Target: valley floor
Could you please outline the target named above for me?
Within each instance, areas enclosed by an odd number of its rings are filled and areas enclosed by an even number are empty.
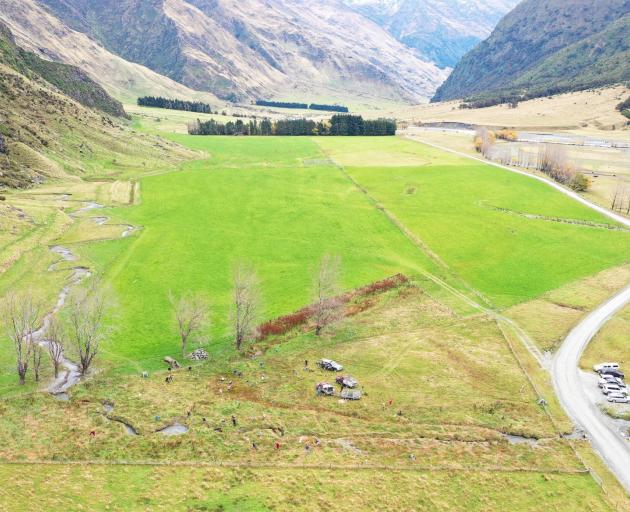
[[[405,510],[614,510],[626,499],[604,469],[598,467],[586,442],[569,436],[573,429],[554,400],[548,377],[496,316],[496,311],[520,320],[541,347],[554,347],[563,331],[541,327],[535,312],[558,307],[545,301],[560,289],[576,301],[591,275],[601,276],[602,294],[628,275],[630,232],[538,182],[400,138],[222,138],[169,135],[172,140],[207,155],[164,174],[147,172],[131,181],[58,184],[9,195],[6,204],[11,211],[11,235],[2,240],[0,291],[31,287],[51,305],[76,266],[87,267],[115,291],[118,309],[108,322],[116,327],[99,361],[97,373],[71,391],[70,401],[58,401],[30,385],[18,391],[9,344],[0,353],[0,473],[5,484],[0,492],[0,507],[26,511],[35,501],[45,509],[138,510],[240,510],[318,510],[343,505],[360,509]],[[254,265],[261,279],[267,319],[288,313],[309,303],[313,270],[325,252],[342,256],[344,289],[352,289],[399,272],[409,275],[412,284],[357,304],[356,313],[320,338],[307,331],[255,343],[243,357],[235,352],[227,332],[232,268],[240,258]],[[164,356],[182,355],[171,323],[168,293],[205,292],[212,298],[213,326],[205,343],[211,361],[175,372],[173,384],[165,383]],[[315,396],[314,384],[335,377],[313,367],[321,356],[340,360],[366,393],[360,402]],[[54,246],[69,248],[79,259],[60,262]],[[184,435],[165,436],[158,430],[177,424],[186,428]],[[594,465],[604,481],[604,491],[586,468]]]

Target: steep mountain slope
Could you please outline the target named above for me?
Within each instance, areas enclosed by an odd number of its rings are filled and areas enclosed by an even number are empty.
[[[366,98],[417,101],[429,98],[448,73],[407,48],[375,23],[337,0],[107,0],[96,2],[85,0],[36,0],[39,7],[44,6],[59,20],[81,34],[85,34],[111,52],[125,59],[145,66],[193,89],[210,91],[225,99],[251,99],[263,97],[297,97],[308,94],[310,99],[357,95]],[[19,23],[23,26],[33,23],[23,18]],[[57,55],[64,61],[68,59],[60,50]],[[18,0],[0,0],[1,4]]]
[[[93,108],[117,117],[125,117],[126,115],[121,103],[111,98],[100,85],[87,76],[85,72],[74,66],[44,60],[32,53],[18,48],[10,30],[4,23],[0,22],[0,61],[16,70],[33,78],[38,77],[53,85],[63,93],[89,108]]]
[[[149,69],[141,65],[129,62],[107,50],[100,44],[83,33],[71,29],[34,0],[0,0],[0,21],[4,21],[10,28],[20,46],[48,60],[54,60],[77,66],[86,71],[91,78],[99,82],[112,95],[120,100],[131,101],[142,95],[169,96],[198,99],[218,105],[219,99],[208,93],[199,93]]]
[[[185,57],[179,44],[177,27],[174,22],[167,17],[163,10],[163,0],[100,0],[96,2],[89,0],[41,0],[41,4],[45,5],[72,29],[87,34],[101,43],[104,47],[128,61],[142,64],[179,82],[184,78]]]
[[[65,94],[87,107],[96,109],[116,117],[125,117],[126,114],[121,103],[113,98],[97,83],[93,80],[82,70],[74,66],[45,60],[30,52],[20,50],[21,57],[25,64],[31,72],[41,77]]]
[[[519,0],[343,0],[348,4],[375,21],[405,45],[415,49],[422,55],[436,63],[441,68],[454,67],[463,55],[488,36],[501,18],[517,4]]]
[[[525,0],[503,19],[491,36],[463,58],[447,81],[440,87],[433,100],[438,101],[482,94],[510,97],[515,94],[539,95],[617,82],[630,79],[630,32],[627,27],[630,13],[630,0]]]
[[[155,165],[165,162],[173,163],[189,153],[173,145],[151,138],[137,136],[127,128],[102,113],[81,104],[122,115],[124,111],[119,103],[109,97],[101,87],[76,68],[62,64],[44,62],[34,55],[17,48],[8,29],[0,23],[0,187],[21,188],[31,186],[47,179],[69,176],[117,175],[133,166],[144,170],[142,162]],[[64,91],[73,94],[76,100],[64,95]]]

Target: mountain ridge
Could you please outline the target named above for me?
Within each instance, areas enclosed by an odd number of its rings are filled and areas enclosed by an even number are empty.
[[[135,102],[136,97],[145,95],[166,96],[175,96],[218,104],[218,98],[210,93],[195,91],[180,84],[141,65],[127,61],[109,51],[85,34],[74,30],[63,23],[35,0],[0,0],[0,18],[11,30],[19,46],[47,60],[74,65],[82,69],[94,80],[98,82],[114,97],[124,102]]]
[[[363,97],[414,102],[427,100],[448,73],[399,42],[378,25],[337,0],[175,0],[107,0],[97,3],[86,0],[37,0],[38,4],[67,26],[86,35],[112,53],[162,74],[191,89],[208,91],[227,101],[249,101],[263,97],[289,97],[311,89],[320,93],[310,96],[315,100],[347,94]]]
[[[193,154],[169,142],[134,133],[130,128],[121,104],[107,95],[104,89],[76,67],[44,60],[17,46],[9,28],[0,21],[0,188],[28,188],[49,180],[75,180],[97,176],[118,176],[131,166],[144,170],[146,165],[158,167],[164,162],[174,163]]]
[[[630,79],[630,32],[627,28],[630,0],[611,0],[596,2],[589,0],[525,0],[502,20],[488,39],[481,43],[462,59],[446,82],[438,88],[432,101],[443,101],[475,96],[482,98],[492,96],[505,99],[550,94],[611,84]]]

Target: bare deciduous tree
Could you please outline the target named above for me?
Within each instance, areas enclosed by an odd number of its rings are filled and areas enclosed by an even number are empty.
[[[61,329],[57,320],[53,317],[48,324],[46,332],[47,350],[53,365],[54,377],[57,378],[59,374],[59,370],[63,362],[64,356],[64,350]]]
[[[173,309],[174,315],[174,321],[181,343],[182,355],[185,356],[190,338],[203,329],[209,327],[209,312],[210,308],[208,302],[204,297],[197,295],[185,295],[177,298],[170,294],[169,299]]]
[[[76,351],[79,361],[79,366],[82,376],[87,373],[100,350],[100,345],[107,333],[104,318],[109,305],[104,293],[98,290],[94,281],[92,288],[79,290],[72,296],[69,306],[67,333],[67,338]]]
[[[25,384],[30,359],[34,346],[33,336],[37,328],[37,323],[39,320],[39,307],[34,301],[32,294],[28,293],[22,294],[10,294],[4,302],[2,310],[3,316],[3,321],[8,331],[8,335],[13,344],[16,356],[16,367],[19,378],[20,385]]]
[[[528,169],[536,166],[536,156],[534,153],[533,157],[531,152],[524,148],[518,148],[517,165],[520,167],[526,168]]]
[[[560,183],[567,183],[572,179],[576,172],[568,157],[567,151],[558,145],[554,144],[541,144],[539,148],[538,169]]]
[[[232,318],[231,318],[237,351],[241,349],[243,343],[253,335],[255,327],[260,315],[261,299],[259,281],[255,273],[252,269],[241,263],[237,267],[234,273],[233,281]]]
[[[481,153],[485,158],[490,154],[491,150],[494,146],[496,140],[496,136],[494,132],[490,130],[485,127],[481,127],[476,130],[474,139],[474,143],[476,151]]]
[[[43,350],[40,344],[32,341],[32,351],[33,368],[32,366],[34,377],[36,382],[39,382],[40,376],[41,363],[42,355]]]
[[[340,292],[341,259],[337,256],[324,255],[320,263],[319,268],[314,280],[314,286],[313,317],[315,321],[315,333],[318,337],[324,328],[338,320],[341,315],[341,311],[342,303],[338,296]]]
[[[582,171],[571,161],[565,148],[558,146],[560,145],[547,143],[539,145],[539,153],[537,165],[537,169],[544,173],[556,181],[560,183],[564,184],[577,191],[586,191],[590,186],[590,181]]]

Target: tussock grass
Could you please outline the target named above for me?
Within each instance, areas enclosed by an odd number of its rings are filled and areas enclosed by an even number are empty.
[[[108,503],[112,509],[159,509],[183,500],[195,507],[224,505],[239,510],[295,509],[312,510],[338,502],[364,509],[406,509],[420,503],[443,510],[503,510],[508,503],[520,510],[537,510],[531,495],[534,489],[541,494],[535,499],[563,511],[587,502],[592,510],[609,510],[597,488],[566,440],[559,440],[495,324],[482,316],[461,317],[415,287],[386,294],[369,310],[347,320],[318,340],[308,333],[260,344],[263,355],[255,359],[216,359],[175,373],[173,384],[164,383],[165,372],[155,372],[147,380],[134,375],[116,379],[104,372],[73,390],[71,402],[59,402],[43,394],[4,400],[0,406],[0,460],[32,465],[0,465],[0,473],[18,511],[34,496],[51,509],[64,503],[84,503],[97,510]],[[341,403],[336,399],[315,396],[314,383],[334,376],[321,370],[303,371],[305,358],[311,367],[322,356],[337,358],[360,383],[365,394],[360,402]],[[182,437],[164,438],[155,431],[174,422],[185,424],[191,431]],[[510,444],[503,436],[504,432],[537,438],[536,446]],[[141,436],[131,437],[112,418],[123,419],[137,429]],[[86,477],[97,483],[90,494],[78,493]],[[53,490],[46,483],[52,471],[61,477]],[[107,415],[102,404],[114,404],[113,412]],[[244,374],[240,378],[231,373],[235,367]],[[36,488],[20,484],[28,478]],[[9,497],[0,493],[0,504]]]

